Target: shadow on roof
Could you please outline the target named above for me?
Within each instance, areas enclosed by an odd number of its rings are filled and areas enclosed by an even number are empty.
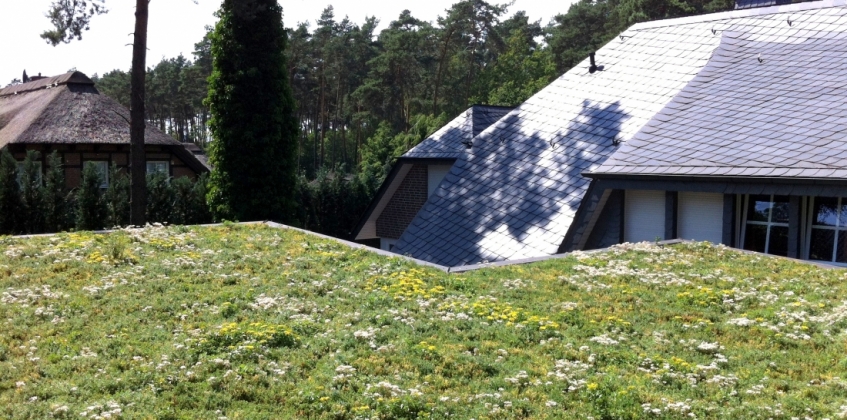
[[[437,191],[431,197],[397,244],[398,252],[442,265],[453,266],[555,253],[569,226],[557,225],[558,218],[570,218],[576,213],[589,181],[580,174],[588,167],[598,163],[598,151],[605,157],[613,150],[623,120],[627,117],[617,102],[600,106],[584,101],[580,113],[566,129],[553,134],[537,131],[530,135],[514,132],[511,128],[522,126],[519,113],[513,113],[496,123],[495,127],[474,139],[473,153],[460,159]]]

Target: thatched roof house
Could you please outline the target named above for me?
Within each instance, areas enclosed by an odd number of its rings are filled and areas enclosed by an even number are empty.
[[[62,155],[66,170],[66,180],[70,188],[79,183],[82,165],[87,161],[94,161],[106,165],[116,164],[125,168],[129,161],[130,121],[129,111],[116,101],[98,92],[92,80],[81,72],[70,72],[65,74],[0,89],[0,148],[8,148],[18,159],[22,159],[26,151],[32,149],[42,151],[42,158],[55,149]],[[159,170],[166,168],[170,176],[193,176],[210,170],[205,161],[196,155],[190,145],[186,146],[148,124],[145,136],[145,148],[149,164],[154,162]]]

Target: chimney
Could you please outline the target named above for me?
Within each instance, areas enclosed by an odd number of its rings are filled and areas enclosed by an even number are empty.
[[[48,78],[46,76],[42,76],[40,72],[39,71],[38,76],[33,76],[29,78],[29,81],[35,81]]]

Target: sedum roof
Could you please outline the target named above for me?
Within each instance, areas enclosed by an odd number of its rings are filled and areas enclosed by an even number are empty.
[[[449,174],[396,244],[395,252],[447,266],[533,257],[556,253],[571,224],[590,182],[582,173],[595,170],[665,107],[708,63],[729,32],[744,33],[764,43],[793,32],[795,41],[824,31],[835,32],[847,30],[845,1],[837,0],[746,10],[639,24],[632,27],[596,52],[596,61],[602,70],[589,74],[587,59],[548,86],[474,138],[472,149],[458,160]],[[707,128],[702,126],[696,133],[701,135]]]

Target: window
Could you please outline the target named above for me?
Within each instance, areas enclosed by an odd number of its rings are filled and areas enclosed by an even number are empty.
[[[146,170],[147,174],[156,174],[161,173],[169,176],[169,161],[147,161],[146,166]]]
[[[24,171],[24,162],[17,162],[17,173],[16,177],[19,186],[22,186],[22,179]],[[42,162],[38,161],[34,161],[35,166],[37,169],[36,176],[38,185],[41,185],[42,181]]]
[[[810,200],[809,227],[807,231],[808,259],[813,260],[847,263],[847,199],[831,197],[812,197]]]
[[[94,165],[100,175],[102,182],[101,180],[100,188],[103,189],[107,188],[109,184],[109,161],[88,161],[83,164],[87,165],[89,162]]]
[[[745,198],[744,209],[744,227],[741,240],[744,249],[763,253],[786,256],[788,252],[788,237],[789,201],[787,196],[761,195],[750,195]]]

